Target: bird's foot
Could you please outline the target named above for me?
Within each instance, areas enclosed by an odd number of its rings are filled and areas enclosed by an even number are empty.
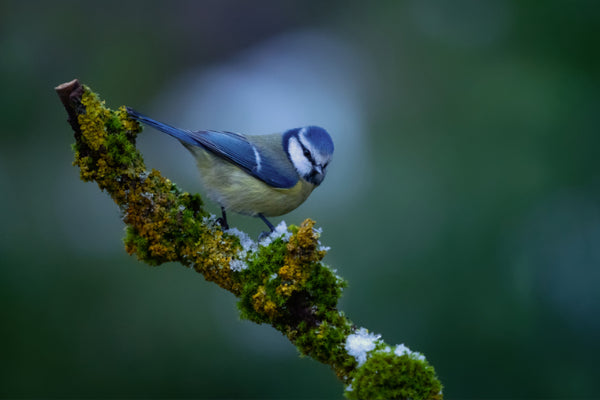
[[[225,218],[220,217],[218,218],[217,218],[216,222],[221,226],[222,230],[228,230],[229,228],[229,226]]]
[[[259,242],[267,238],[272,232],[263,231],[259,234],[258,239]]]

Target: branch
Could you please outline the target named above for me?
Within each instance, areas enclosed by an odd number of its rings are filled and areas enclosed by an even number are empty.
[[[307,219],[299,227],[280,224],[271,235],[257,243],[235,228],[223,231],[214,217],[205,211],[200,196],[182,192],[175,184],[155,170],[147,171],[141,155],[135,147],[136,136],[142,129],[136,121],[129,119],[124,107],[112,111],[87,87],[74,80],[55,88],[67,112],[75,138],[75,165],[79,167],[81,180],[96,182],[100,189],[108,193],[119,207],[126,225],[125,249],[128,253],[151,265],[175,261],[193,269],[236,296],[241,316],[257,323],[268,323],[288,338],[300,352],[330,366],[346,387],[345,396],[352,399],[442,399],[441,385],[433,369],[421,354],[411,351],[404,345],[388,346],[380,338],[363,328],[357,329],[336,306],[346,282],[322,262],[327,250],[319,242],[320,230],[314,228],[314,221]]]

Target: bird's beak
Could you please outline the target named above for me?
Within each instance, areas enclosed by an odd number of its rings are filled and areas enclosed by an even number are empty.
[[[323,168],[320,166],[314,166],[307,180],[312,183],[318,186],[323,180],[324,179]]]

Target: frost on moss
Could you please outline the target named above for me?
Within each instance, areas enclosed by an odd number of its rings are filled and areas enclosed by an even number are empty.
[[[321,230],[315,227],[314,221],[307,219],[299,226],[278,225],[274,232],[261,241],[254,241],[246,234],[234,228],[223,231],[216,218],[205,211],[200,196],[184,192],[157,170],[148,171],[135,145],[136,138],[141,129],[137,122],[129,119],[124,107],[112,111],[89,89],[72,80],[56,89],[67,110],[76,141],[73,147],[75,154],[74,165],[79,167],[82,181],[95,181],[119,206],[126,229],[124,241],[126,251],[152,266],[174,261],[196,270],[208,279],[236,295],[241,316],[254,322],[270,324],[288,338],[297,348],[300,354],[329,365],[335,373],[347,386],[346,396],[359,399],[394,398],[441,399],[441,385],[424,357],[402,345],[393,350],[381,340],[380,336],[371,334],[363,328],[357,329],[336,306],[347,283],[322,261],[328,249],[320,243]]]

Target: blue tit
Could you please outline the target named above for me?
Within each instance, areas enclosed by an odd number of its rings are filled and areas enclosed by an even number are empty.
[[[224,229],[228,229],[225,210],[261,218],[273,232],[274,227],[265,217],[284,215],[293,210],[303,203],[315,188],[321,184],[325,176],[334,151],[333,141],[325,129],[314,126],[291,129],[283,133],[264,135],[244,135],[230,132],[205,130],[193,131],[176,128],[145,116],[130,108],[126,108],[129,116],[178,139],[194,156],[200,171],[201,179],[209,197],[221,206],[222,214],[220,221]]]

